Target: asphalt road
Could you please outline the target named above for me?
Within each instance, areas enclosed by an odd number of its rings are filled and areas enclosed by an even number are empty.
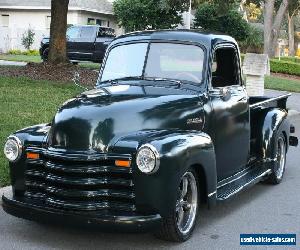
[[[120,234],[106,233],[84,229],[40,224],[16,218],[6,214],[0,208],[0,249],[87,249],[174,249],[228,249],[232,250],[237,249],[299,249],[300,243],[300,161],[300,148],[291,147],[287,157],[287,168],[283,182],[279,185],[274,186],[261,183],[256,185],[227,202],[218,204],[214,209],[208,210],[204,207],[200,209],[200,214],[196,228],[193,237],[187,242],[180,244],[176,244],[162,241],[155,238],[149,234]],[[241,233],[296,233],[298,238],[297,247],[291,247],[287,248],[279,247],[240,247],[239,242],[239,237]],[[300,139],[300,116],[295,116],[291,119],[298,130],[297,135]]]

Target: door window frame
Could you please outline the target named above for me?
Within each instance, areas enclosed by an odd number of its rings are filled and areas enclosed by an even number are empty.
[[[237,64],[238,70],[237,75],[239,79],[239,84],[230,85],[224,87],[227,88],[236,87],[243,87],[244,85],[243,79],[242,77],[241,62],[239,50],[235,44],[227,42],[228,43],[225,43],[217,44],[214,48],[212,52],[212,57],[210,61],[209,69],[209,75],[208,80],[209,78],[208,89],[210,91],[217,90],[223,88],[225,88],[223,87],[214,87],[212,84],[212,72],[213,62],[215,54],[218,49],[225,49],[230,48],[228,49],[233,49],[237,57]]]

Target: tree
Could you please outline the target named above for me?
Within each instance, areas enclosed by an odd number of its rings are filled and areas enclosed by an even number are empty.
[[[269,55],[269,57],[274,57],[275,55],[275,49],[277,46],[281,25],[283,21],[286,12],[288,8],[288,0],[282,0],[276,13],[275,8],[275,0],[265,0],[264,13],[264,53]],[[274,15],[274,11],[275,13],[275,18]]]
[[[34,42],[35,33],[31,27],[30,27],[23,33],[21,41],[23,46],[26,48],[24,49],[30,50],[30,49]]]
[[[291,56],[295,56],[295,25],[294,20],[296,15],[299,13],[300,9],[300,0],[290,0],[287,14],[288,20],[288,28],[289,40],[289,55]]]
[[[232,36],[239,41],[244,41],[249,34],[250,29],[247,21],[243,19],[243,16],[239,12],[236,7],[232,5],[224,6],[224,4],[220,3],[207,2],[200,5],[196,12],[195,19],[195,27],[200,27],[206,30],[217,31],[228,34]],[[224,12],[224,8],[228,9]]]
[[[179,1],[175,4],[169,4],[169,0],[158,1],[156,0],[116,0],[113,4],[114,12],[116,16],[120,26],[123,26],[127,32],[131,31],[151,29],[160,29],[173,28],[182,23],[182,17],[181,15],[184,10],[184,6],[179,4]]]
[[[66,45],[66,37],[67,21],[67,17],[69,0],[51,0],[51,14],[50,37],[50,42],[49,57],[48,62],[54,64],[65,63],[67,62]]]

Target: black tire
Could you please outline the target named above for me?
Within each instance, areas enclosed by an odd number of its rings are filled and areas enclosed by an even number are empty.
[[[78,62],[74,62],[76,61],[72,62],[70,62],[74,65],[78,65],[80,63]]]
[[[183,242],[189,239],[193,232],[197,219],[200,193],[198,179],[196,172],[191,168],[183,175],[180,184],[178,188],[178,199],[174,205],[174,209],[172,213],[169,217],[163,219],[162,224],[158,232],[155,233],[155,236],[161,239],[169,241],[178,242]],[[196,191],[191,184],[188,184],[186,196],[182,196],[183,192],[183,178],[193,178],[195,181]],[[178,215],[181,213],[187,213],[186,218],[182,217],[183,215]],[[196,201],[192,198],[198,197]],[[184,218],[186,220],[186,224],[181,222],[185,222]],[[183,232],[184,227],[187,229]],[[192,213],[189,217],[188,213]],[[178,221],[180,216],[180,223]],[[182,225],[186,225],[183,227],[182,229]],[[180,211],[178,209],[180,206]],[[183,200],[186,198],[186,201]],[[186,204],[184,205],[184,201]],[[191,190],[194,189],[194,191]],[[186,211],[183,210],[186,209]]]
[[[272,163],[271,171],[272,171],[267,180],[267,183],[273,184],[275,185],[281,183],[285,171],[286,163],[286,158],[287,146],[285,136],[284,137],[283,133],[280,133],[276,141],[275,149],[276,151],[276,161]]]
[[[42,58],[43,62],[47,62],[48,61],[49,53],[49,48],[45,48],[47,49],[44,49],[42,56]]]

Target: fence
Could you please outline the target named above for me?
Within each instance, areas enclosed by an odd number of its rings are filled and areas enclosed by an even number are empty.
[[[12,49],[25,50],[24,46],[22,44],[22,38],[23,34],[28,30],[25,28],[16,28],[0,27],[0,53],[5,53]],[[40,43],[43,37],[48,36],[49,34],[49,30],[34,30],[35,34],[34,38],[34,42],[32,46],[32,49],[39,49]]]

